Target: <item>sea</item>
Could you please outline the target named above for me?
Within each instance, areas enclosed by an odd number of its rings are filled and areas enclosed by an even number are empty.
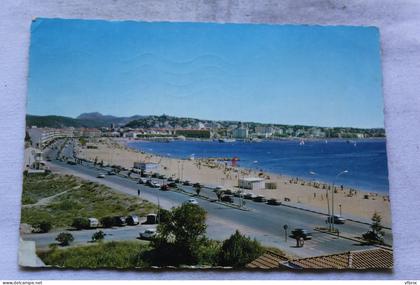
[[[245,168],[250,168],[267,172],[301,178],[307,180],[331,183],[365,191],[387,194],[389,190],[386,145],[385,139],[362,139],[354,140],[335,139],[331,140],[305,140],[304,142],[297,140],[266,140],[259,142],[239,141],[222,143],[217,141],[193,141],[189,140],[183,141],[158,142],[152,141],[133,141],[128,143],[129,148],[163,156],[181,159],[195,158],[234,157],[239,157],[238,166]]]

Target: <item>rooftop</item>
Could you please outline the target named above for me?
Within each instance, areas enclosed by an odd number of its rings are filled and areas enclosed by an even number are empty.
[[[392,251],[379,248],[372,249],[353,251],[335,254],[304,258],[289,260],[285,257],[273,253],[269,251],[247,265],[248,268],[270,269],[281,268],[304,269],[353,269],[357,270],[374,269],[392,269],[393,265],[393,255]]]

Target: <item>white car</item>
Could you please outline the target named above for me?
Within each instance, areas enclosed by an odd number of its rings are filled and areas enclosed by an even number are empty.
[[[160,188],[162,186],[160,184],[156,182],[152,182],[151,185],[152,183],[152,187],[156,188]]]
[[[190,198],[192,199],[190,199],[186,202],[187,204],[198,205],[198,203],[196,199]]]
[[[140,238],[143,239],[151,239],[156,236],[156,230],[154,229],[146,229],[144,232],[140,233]]]

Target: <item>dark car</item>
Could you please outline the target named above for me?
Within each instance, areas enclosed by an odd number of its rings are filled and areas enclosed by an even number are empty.
[[[301,238],[301,237],[305,239],[306,240],[312,239],[312,233],[305,229],[297,228],[291,232],[291,237],[294,238]]]
[[[221,197],[221,201],[231,203],[235,202],[234,201],[233,197],[230,195],[222,195]]]
[[[270,199],[268,199],[267,202],[268,205],[281,205],[281,202],[276,199],[272,198]]]
[[[160,190],[165,191],[169,191],[169,186],[166,184],[162,184],[160,188]]]
[[[67,163],[67,164],[72,165],[76,165],[76,162],[72,160],[68,160]]]
[[[199,188],[203,186],[199,183],[194,183],[193,186],[195,188]]]
[[[253,201],[258,202],[265,202],[268,200],[263,196],[259,195],[253,199]]]
[[[187,186],[191,186],[191,185],[190,181],[187,180],[183,182],[183,185]]]
[[[139,224],[139,220],[138,216],[133,214],[134,215],[131,215],[127,216],[125,220],[128,226],[129,225],[137,225]]]
[[[243,194],[242,191],[236,191],[232,194],[236,197],[240,197],[244,195]]]
[[[174,182],[177,183],[181,183],[181,180],[178,178],[176,178]]]
[[[117,174],[113,171],[108,171],[107,174],[111,176],[114,175],[115,175]]]
[[[166,176],[164,175],[158,175],[158,177],[156,178],[161,179],[166,179]]]
[[[334,215],[333,218],[329,217],[328,216],[326,222],[329,223],[330,223],[332,220],[334,224],[343,224],[345,223],[345,219],[340,216],[336,215]]]
[[[171,177],[170,177],[166,180],[169,182],[171,182],[175,180]]]
[[[227,189],[223,191],[226,195],[233,195],[233,191],[229,189]]]
[[[243,198],[246,199],[252,200],[251,199],[253,198],[251,193],[248,193],[244,194]]]
[[[114,224],[115,226],[119,226],[121,227],[126,225],[126,218],[122,216],[117,216],[113,217],[114,219]]]
[[[153,178],[158,178],[159,174],[158,173],[154,173],[150,176]]]
[[[173,182],[171,182],[167,184],[168,186],[172,188],[176,188],[178,186],[177,183]]]

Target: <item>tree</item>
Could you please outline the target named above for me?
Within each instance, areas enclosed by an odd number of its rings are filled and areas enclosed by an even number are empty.
[[[104,232],[100,230],[100,231],[95,232],[92,236],[92,238],[91,238],[93,242],[100,241],[104,239],[105,238],[105,234]]]
[[[46,233],[50,231],[52,227],[51,223],[47,221],[41,221],[40,223],[36,225],[36,226],[40,233]]]
[[[160,208],[158,212],[159,222],[162,223],[169,223],[172,218],[172,213],[169,211],[165,209]]]
[[[384,241],[383,237],[384,237],[383,225],[381,223],[382,217],[376,212],[375,211],[371,219],[372,223],[369,231],[362,235],[362,237],[366,240],[371,243],[383,243]]]
[[[60,245],[65,246],[69,245],[73,240],[74,242],[74,238],[72,234],[64,232],[62,232],[57,236],[55,240],[59,242]]]
[[[155,249],[155,263],[160,264],[176,265],[183,264],[197,264],[199,261],[199,251],[200,245],[205,241],[206,223],[205,225],[206,214],[205,210],[196,205],[188,204],[183,204],[182,206],[175,208],[169,213],[163,214],[167,216],[162,219],[162,217],[157,229],[159,235],[151,242]]]
[[[259,242],[255,240],[251,240],[250,238],[243,235],[237,230],[229,239],[228,239],[223,242],[219,256],[219,261],[222,266],[242,267],[258,257],[263,254],[263,249]]]
[[[88,219],[86,218],[79,217],[74,219],[71,226],[77,230],[86,229],[90,228],[90,223]]]

